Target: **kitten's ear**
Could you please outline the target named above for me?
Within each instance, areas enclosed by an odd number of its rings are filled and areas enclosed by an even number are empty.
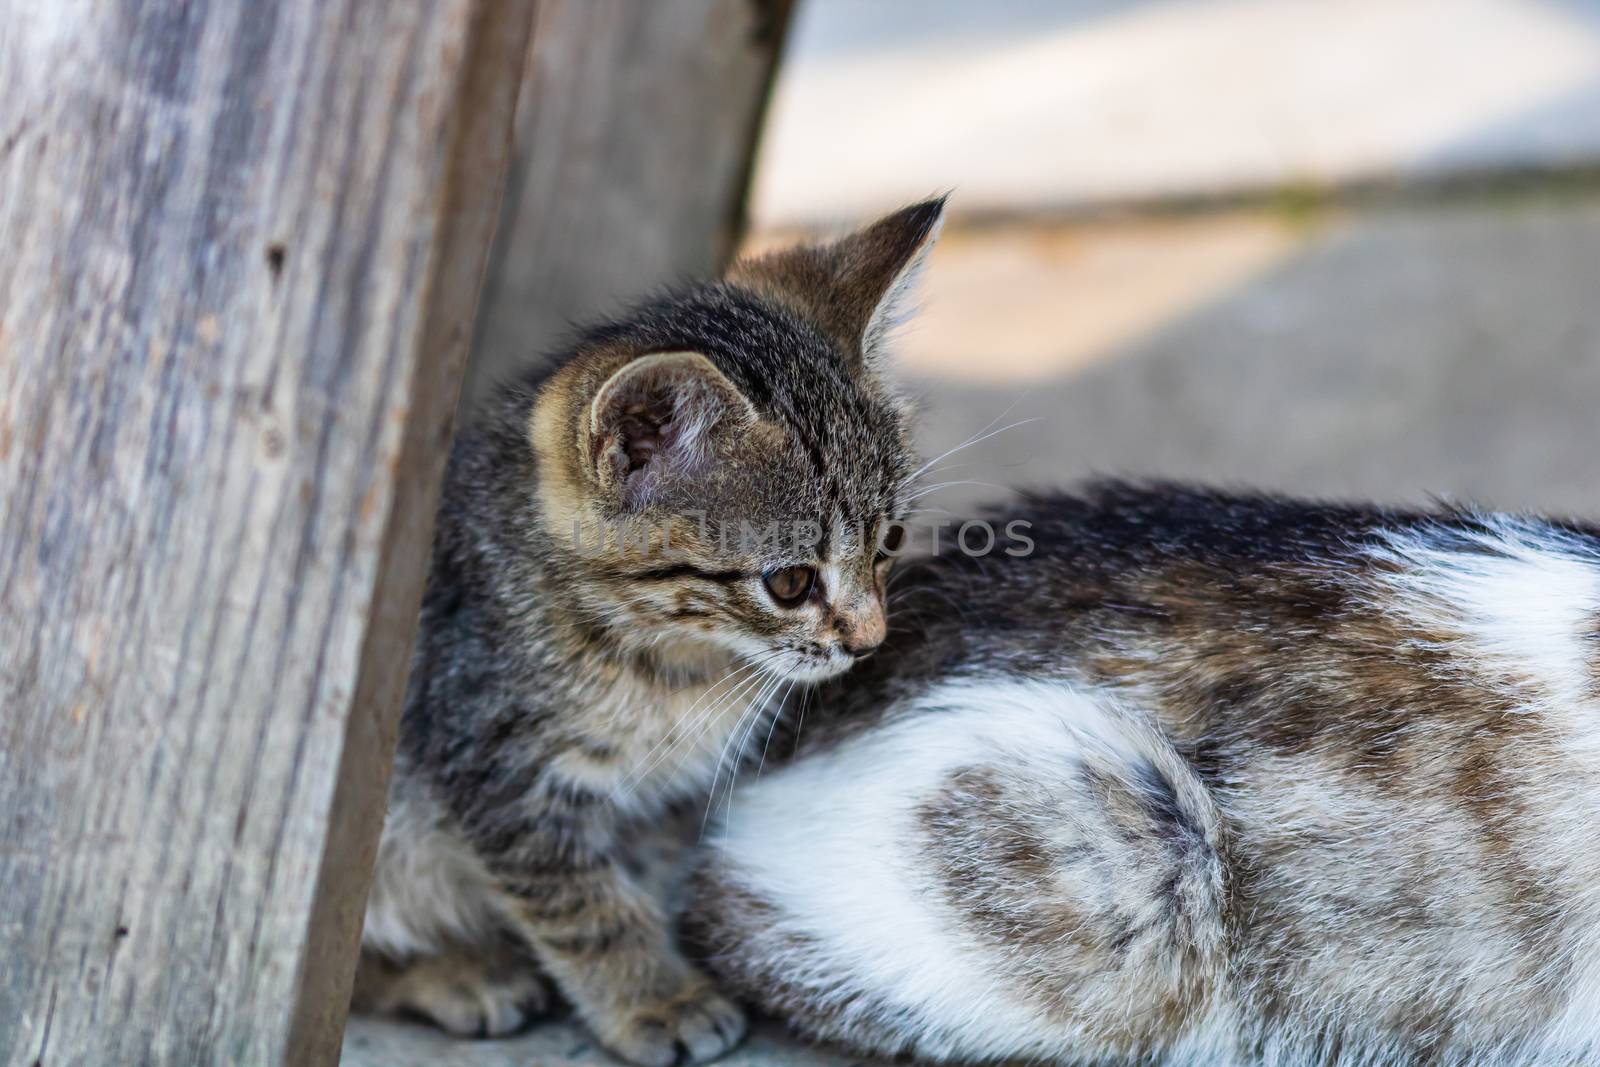
[[[942,224],[945,198],[941,196],[903,209],[829,245],[794,248],[734,266],[729,280],[751,287],[781,301],[796,305],[820,324],[855,357],[870,367],[883,352],[887,334],[909,316],[916,284]]]
[[[673,481],[694,475],[709,466],[720,440],[753,424],[757,412],[740,390],[701,353],[682,351],[646,355],[632,360],[614,373],[599,387],[588,410],[587,429],[590,462],[602,491],[617,494],[624,507],[642,507]]]
[[[887,335],[911,316],[919,280],[942,225],[945,198],[941,197],[900,210],[837,242],[832,249],[835,260],[833,309],[841,327],[855,334],[864,358],[870,363],[883,352]]]

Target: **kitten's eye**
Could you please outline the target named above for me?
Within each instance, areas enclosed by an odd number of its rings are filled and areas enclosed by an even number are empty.
[[[816,569],[809,566],[791,566],[767,573],[764,577],[764,583],[769,593],[778,604],[787,607],[797,606],[805,600],[812,590],[816,577]]]
[[[877,556],[880,561],[898,551],[903,545],[905,538],[905,527],[896,521],[889,524],[880,536],[880,548]]]

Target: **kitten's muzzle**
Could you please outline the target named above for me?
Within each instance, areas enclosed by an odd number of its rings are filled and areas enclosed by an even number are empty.
[[[882,601],[873,597],[864,597],[842,610],[837,610],[833,619],[833,629],[838,649],[854,659],[860,659],[874,652],[886,637],[887,631],[886,613]]]

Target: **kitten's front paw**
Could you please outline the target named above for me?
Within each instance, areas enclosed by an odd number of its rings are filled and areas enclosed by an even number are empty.
[[[468,954],[454,953],[411,961],[405,965],[378,965],[384,972],[369,968],[366,978],[358,975],[357,1003],[384,1012],[419,1017],[452,1034],[464,1037],[498,1037],[517,1032],[550,1010],[551,994],[545,979],[530,962],[513,953]],[[363,996],[362,982],[368,985],[367,995]]]
[[[698,977],[670,996],[629,1005],[595,1027],[602,1042],[614,1053],[641,1067],[670,1067],[675,1064],[698,1063],[718,1057],[736,1045],[747,1031],[743,1011]]]
[[[491,979],[481,975],[458,983],[436,984],[416,989],[401,1009],[424,1017],[442,1029],[457,1036],[485,1038],[506,1036],[521,1031],[549,1010],[550,996],[544,982],[536,973],[522,972]]]

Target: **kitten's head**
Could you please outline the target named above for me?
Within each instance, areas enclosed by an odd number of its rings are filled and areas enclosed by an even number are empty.
[[[907,208],[831,245],[797,248],[736,264],[723,281],[680,291],[587,334],[573,359],[551,377],[540,393],[528,426],[537,458],[544,532],[567,562],[574,598],[615,642],[671,657],[730,651],[774,674],[813,681],[837,674],[881,643],[886,627],[886,585],[913,468],[906,409],[882,379],[885,337],[904,311],[912,282],[934,238],[944,203],[939,199]]]

